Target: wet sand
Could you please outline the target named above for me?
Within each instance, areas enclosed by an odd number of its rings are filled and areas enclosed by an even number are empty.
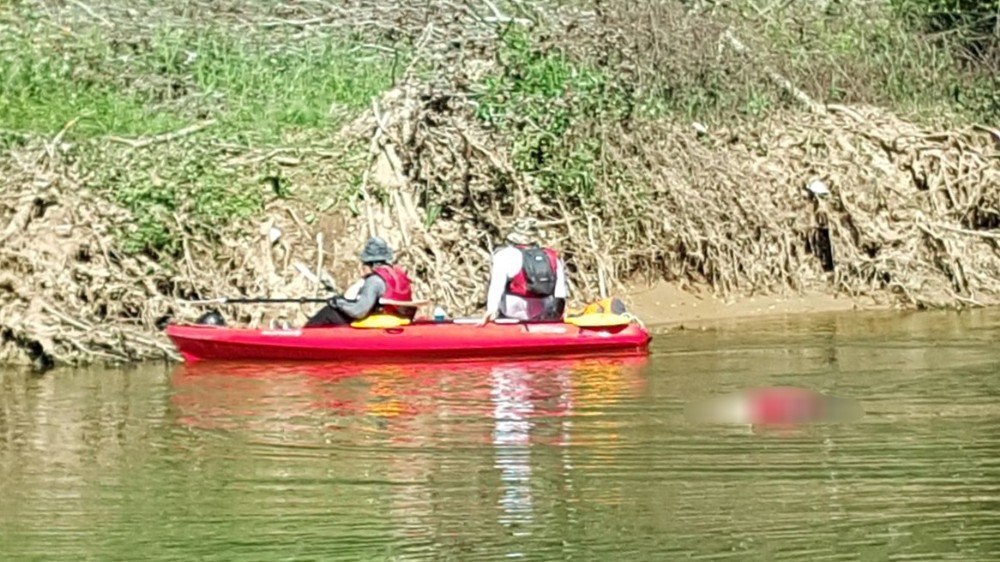
[[[660,281],[652,285],[636,285],[624,300],[628,308],[648,325],[661,326],[695,325],[735,319],[862,310],[889,310],[889,305],[881,304],[870,298],[861,298],[817,292],[800,294],[744,296],[725,299],[714,296],[710,289]]]

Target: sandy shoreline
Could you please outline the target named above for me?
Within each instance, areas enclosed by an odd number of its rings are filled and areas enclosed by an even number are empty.
[[[638,285],[631,289],[624,299],[629,310],[649,326],[668,327],[708,324],[723,321],[793,315],[854,311],[888,310],[892,308],[871,298],[855,298],[816,292],[802,294],[743,296],[726,299],[715,297],[709,289],[682,285],[660,281],[652,285]]]

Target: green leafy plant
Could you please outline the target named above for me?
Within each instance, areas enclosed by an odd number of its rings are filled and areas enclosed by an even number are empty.
[[[130,211],[134,219],[131,223],[118,225],[123,248],[128,252],[141,252],[158,256],[175,256],[181,254],[183,235],[191,235],[212,241],[215,231],[260,212],[268,187],[263,184],[252,184],[230,171],[219,170],[215,165],[215,158],[203,150],[195,149],[187,151],[156,150],[129,157],[126,166],[107,167],[103,164],[110,155],[97,152],[84,155],[84,162],[96,172],[87,180],[91,188],[108,193],[111,199]]]
[[[511,136],[512,160],[518,170],[532,174],[546,193],[587,198],[595,194],[596,168],[601,152],[601,140],[593,135],[595,123],[614,122],[629,118],[634,108],[627,91],[601,70],[570,59],[564,52],[537,44],[525,31],[511,30],[504,34],[498,56],[498,72],[486,77],[479,86],[477,117]]]
[[[65,27],[53,25],[49,14],[33,12],[34,3],[0,6],[0,146],[13,147],[39,137],[50,140],[71,122],[75,124],[62,135],[87,178],[86,184],[132,212],[133,220],[117,226],[123,246],[128,252],[144,252],[163,257],[180,254],[183,235],[211,239],[215,230],[259,213],[265,197],[288,196],[288,182],[282,177],[276,194],[263,178],[282,173],[266,162],[234,169],[222,164],[244,150],[266,152],[268,146],[291,152],[300,147],[341,150],[348,161],[354,146],[330,146],[333,132],[370,106],[371,99],[392,85],[406,52],[365,41],[339,32],[292,39],[281,28],[248,34],[214,12],[204,16],[215,25],[171,25],[150,15],[151,24],[129,32],[68,23]],[[149,138],[209,119],[215,124],[181,139],[132,150],[110,137]]]

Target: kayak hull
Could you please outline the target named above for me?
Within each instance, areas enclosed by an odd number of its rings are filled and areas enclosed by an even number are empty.
[[[417,322],[406,326],[387,328],[324,327],[276,330],[235,328],[195,325],[169,325],[165,331],[185,361],[226,360],[299,361],[359,361],[376,360],[478,358],[483,357],[542,357],[645,352],[651,338],[649,332],[636,322],[621,326],[589,328],[559,323],[490,324],[483,326],[428,322]]]

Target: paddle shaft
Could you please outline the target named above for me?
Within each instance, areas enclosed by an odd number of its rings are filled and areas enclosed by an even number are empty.
[[[295,303],[327,303],[338,295],[334,295],[327,298],[310,298],[306,297],[290,298],[259,298],[253,297],[221,298],[189,301],[185,301],[186,303],[207,305],[216,304],[246,304]],[[393,299],[388,299],[383,297],[379,299],[379,304],[383,305],[398,306],[409,306],[418,307],[427,305],[430,302],[425,300],[409,301],[405,301]]]
[[[322,298],[308,298],[304,297],[294,298],[268,298],[240,297],[238,298],[223,298],[189,301],[184,301],[189,304],[204,305],[231,304],[265,304],[288,303],[327,303],[334,297]]]

